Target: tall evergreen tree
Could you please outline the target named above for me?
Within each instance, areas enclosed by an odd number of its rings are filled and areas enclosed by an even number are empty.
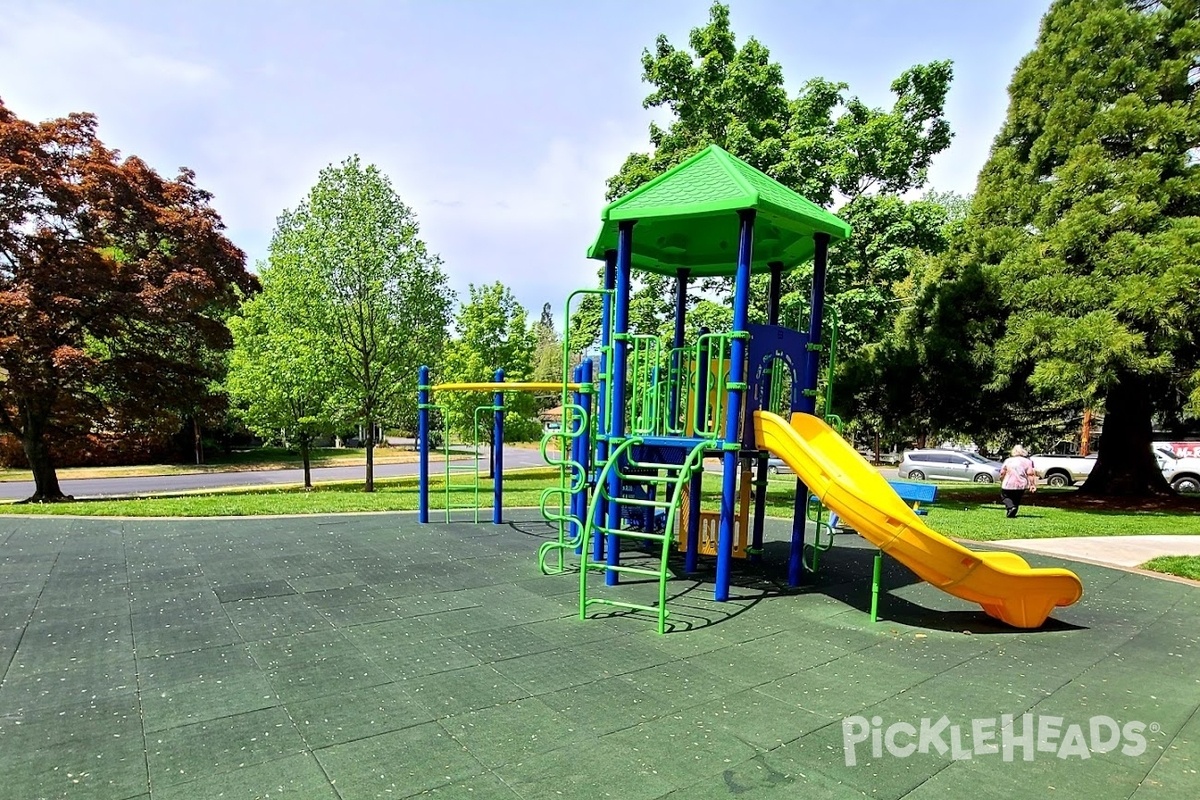
[[[993,390],[1027,389],[1020,404],[1069,402],[1105,410],[1098,462],[1083,490],[1091,493],[1133,495],[1168,491],[1149,449],[1155,414],[1177,412],[1190,391],[1194,411],[1200,397],[1197,336],[1200,325],[1200,12],[1199,0],[1057,0],[1043,19],[1035,50],[1022,60],[1011,82],[1009,113],[982,174],[966,225],[967,275],[979,268],[985,287],[997,295],[1001,318],[995,345]]]
[[[545,382],[561,381],[563,377],[563,362],[562,341],[556,331],[551,304],[544,303],[540,318],[533,331],[534,338],[531,377],[534,381]],[[544,410],[560,404],[560,399],[551,394],[538,395],[536,404],[539,410]]]

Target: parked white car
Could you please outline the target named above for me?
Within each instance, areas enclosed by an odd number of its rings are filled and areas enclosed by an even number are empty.
[[[1160,447],[1156,447],[1154,452],[1164,476],[1176,492],[1189,494],[1200,492],[1200,457],[1192,457],[1176,458],[1172,450]]]
[[[1075,483],[1084,481],[1090,474],[1097,460],[1097,454],[1093,453],[1087,456],[1072,456],[1034,455],[1032,458],[1037,476],[1050,486],[1058,487],[1069,486]]]

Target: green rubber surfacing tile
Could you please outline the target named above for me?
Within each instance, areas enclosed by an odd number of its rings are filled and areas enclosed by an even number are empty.
[[[245,646],[238,645],[142,659],[138,663],[138,676],[145,731],[150,732],[272,707],[281,703],[266,675],[259,671]]]
[[[700,583],[672,602],[678,616],[707,626],[658,637],[646,615],[577,619],[575,578],[537,577],[529,535],[462,525],[420,530],[408,514],[341,522],[139,523],[125,535],[130,563],[125,614],[67,614],[81,594],[71,581],[97,581],[104,610],[121,595],[123,561],[104,534],[75,537],[95,525],[72,522],[72,535],[39,540],[32,573],[10,584],[49,586],[44,620],[27,630],[52,636],[16,660],[0,687],[0,765],[29,771],[0,791],[27,796],[175,797],[376,796],[505,797],[730,797],[1014,797],[1200,796],[1193,729],[1200,697],[1191,667],[1200,645],[1193,588],[1099,569],[1084,571],[1088,593],[1079,605],[1060,613],[1061,625],[1037,632],[997,632],[981,615],[900,574],[888,576],[896,593],[884,604],[905,620],[870,625],[860,605],[870,574],[853,572],[859,559],[827,559],[838,579],[769,598],[760,585],[739,588],[736,604],[711,603],[711,586]],[[1035,713],[1141,715],[1164,726],[1142,758],[1016,765],[948,761],[939,757],[867,759],[845,766],[840,721],[850,713],[898,720],[941,713],[958,720],[1029,708]],[[293,592],[219,603],[212,587],[270,586],[284,579]],[[66,707],[93,714],[132,702],[117,728],[80,716],[74,726],[53,720]],[[15,715],[42,715],[46,746],[5,734]],[[111,642],[70,627],[112,617],[122,635]],[[61,549],[70,568],[54,573],[48,566]],[[141,751],[138,713],[144,720],[150,754]],[[358,689],[358,672],[380,682]],[[395,603],[397,617],[375,620]]]
[[[316,750],[316,758],[343,800],[382,797],[406,797],[482,774],[486,770],[465,748],[436,723],[420,725]]]
[[[224,800],[257,800],[280,797],[302,800],[339,800],[338,794],[311,753],[301,753],[244,767],[235,771],[203,776],[191,782],[155,788],[152,800],[197,800],[201,798],[220,798]]]
[[[314,749],[340,744],[434,721],[433,714],[398,684],[390,683],[367,688],[327,695],[309,701],[288,703],[285,709],[308,747]]]
[[[451,717],[442,721],[442,726],[484,766],[494,768],[521,761],[558,748],[572,748],[591,737],[564,715],[557,713],[539,698],[526,698],[509,703],[492,706]]]
[[[189,782],[261,763],[303,751],[304,744],[285,711],[280,708],[271,708],[169,729],[146,735],[146,743],[152,792],[162,787]]]
[[[491,665],[482,664],[409,679],[402,684],[409,694],[437,717],[444,717],[504,704],[530,696],[529,692],[506,677]]]

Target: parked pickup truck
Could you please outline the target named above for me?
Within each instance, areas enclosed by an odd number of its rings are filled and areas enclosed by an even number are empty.
[[[1058,487],[1068,486],[1086,479],[1092,470],[1097,460],[1097,453],[1086,456],[1033,455],[1032,459],[1036,473],[1047,485]]]
[[[1165,478],[1175,491],[1181,493],[1195,493],[1200,492],[1200,457],[1190,457],[1176,458],[1172,450],[1160,447],[1155,447],[1155,456],[1157,460]]]

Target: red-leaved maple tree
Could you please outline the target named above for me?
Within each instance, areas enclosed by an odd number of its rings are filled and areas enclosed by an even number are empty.
[[[137,157],[122,158],[96,138],[96,117],[85,113],[35,124],[18,118],[0,101],[0,429],[20,439],[35,480],[34,502],[62,499],[53,457],[55,444],[97,429],[112,431],[139,421],[169,418],[203,403],[223,361],[213,355],[232,346],[223,318],[257,287],[257,280],[245,268],[245,255],[223,235],[223,222],[210,205],[211,195],[195,186],[193,172],[184,168],[174,180],[164,179]]]

